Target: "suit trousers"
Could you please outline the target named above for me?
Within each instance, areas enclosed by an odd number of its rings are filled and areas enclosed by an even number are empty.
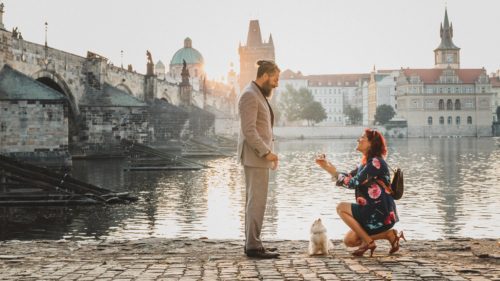
[[[245,221],[245,236],[246,240],[245,245],[247,250],[259,249],[263,248],[262,242],[260,238],[266,206],[269,180],[269,168],[263,168],[244,166],[246,189]]]

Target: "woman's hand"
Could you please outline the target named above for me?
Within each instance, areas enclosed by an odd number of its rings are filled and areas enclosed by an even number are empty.
[[[325,154],[319,154],[315,160],[316,164],[317,164],[323,169],[332,175],[332,176],[337,177],[338,175],[336,168],[333,164],[327,161],[326,158]]]

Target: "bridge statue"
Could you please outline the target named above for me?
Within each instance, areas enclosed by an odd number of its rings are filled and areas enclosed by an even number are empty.
[[[146,53],[147,57],[147,70],[146,75],[154,75],[154,65],[151,53],[150,53],[148,49]]]

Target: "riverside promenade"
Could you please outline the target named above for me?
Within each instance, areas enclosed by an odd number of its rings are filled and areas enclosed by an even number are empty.
[[[125,241],[76,241],[60,240],[24,241],[13,240],[0,242],[0,280],[252,280],[455,280],[500,280],[500,240],[479,239],[415,240],[401,243],[402,247],[398,253],[391,255],[387,254],[389,246],[387,241],[378,241],[378,246],[373,257],[352,257],[340,241],[334,240],[334,248],[330,255],[309,257],[305,254],[309,241],[291,241],[285,240],[266,242],[267,246],[278,247],[282,258],[273,260],[260,260],[247,258],[243,253],[243,240],[178,239],[148,238],[148,239]]]

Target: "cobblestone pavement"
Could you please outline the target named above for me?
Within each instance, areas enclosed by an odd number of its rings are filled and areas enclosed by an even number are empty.
[[[9,241],[0,242],[0,280],[455,280],[500,280],[500,240],[490,240],[458,239],[427,241],[415,241],[402,242],[402,249],[394,255],[388,255],[389,244],[385,241],[378,241],[374,257],[353,257],[339,241],[333,241],[335,247],[330,255],[310,257],[306,255],[308,241],[270,241],[265,246],[278,247],[281,254],[281,259],[269,260],[250,259],[243,255],[243,241],[238,240],[178,239],[151,238],[131,241]]]

